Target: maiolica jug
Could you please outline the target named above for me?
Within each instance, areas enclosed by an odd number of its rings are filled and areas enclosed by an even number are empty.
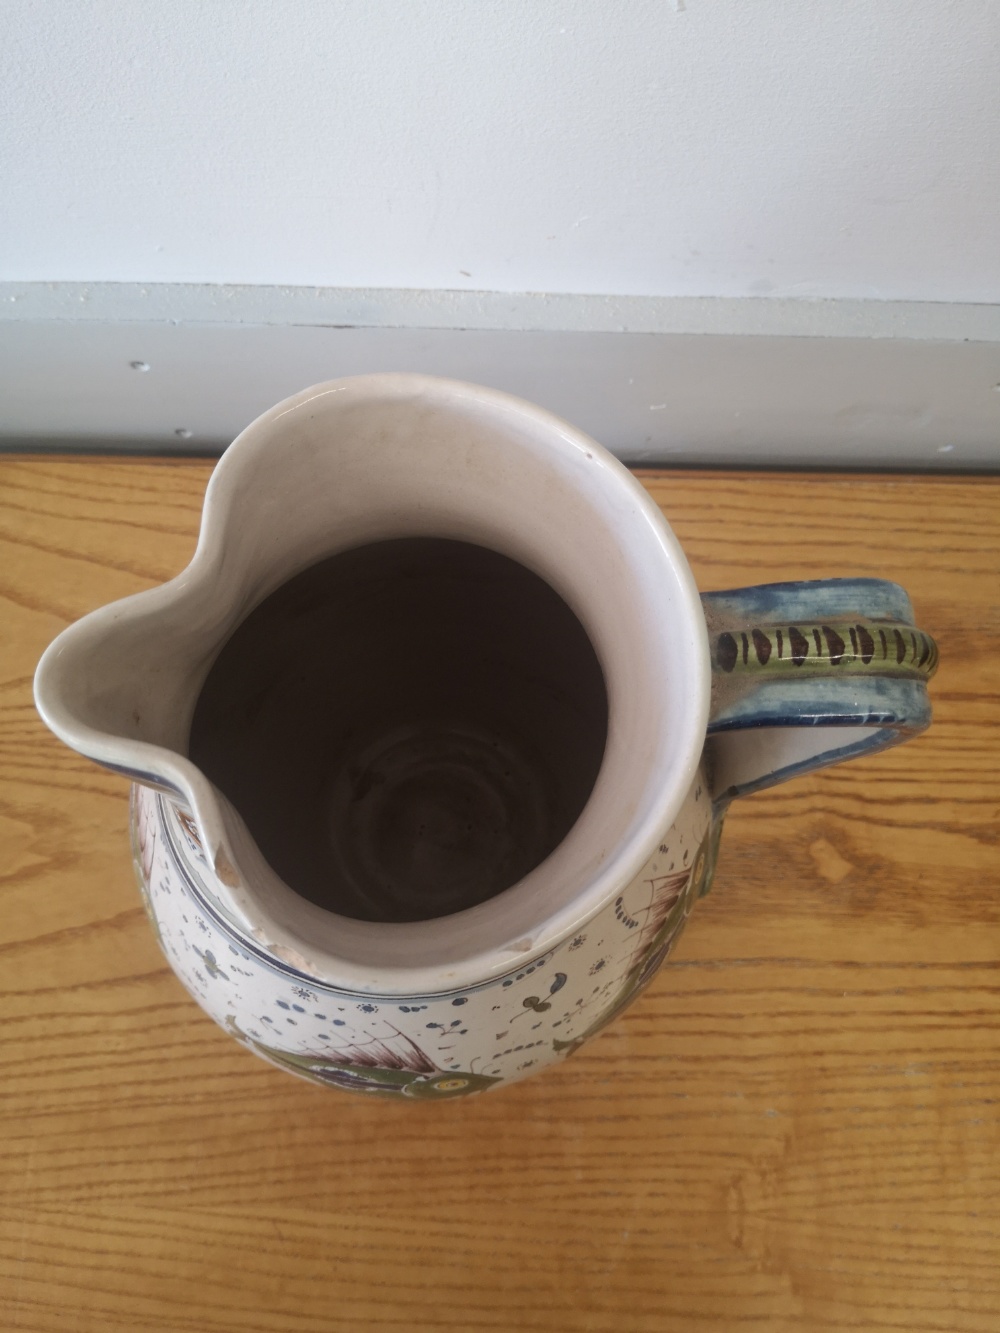
[[[69,747],[130,779],[134,869],[167,961],[207,1013],[257,1054],[323,1085],[408,1098],[451,1098],[517,1081],[574,1051],[626,1007],[658,971],[712,877],[724,812],[735,796],[907,739],[930,722],[926,685],[938,656],[899,586],[872,578],[777,584],[699,595],[679,543],[638,481],[594,440],[539,408],[480,386],[392,373],[310,387],[256,419],[222,456],[208,487],[199,544],[190,566],[171,582],[94,612],[62,633],[41,659],[34,689],[43,720]]]

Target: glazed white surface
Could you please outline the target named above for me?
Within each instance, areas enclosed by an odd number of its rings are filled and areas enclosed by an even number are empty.
[[[337,989],[293,967],[226,922],[217,907],[220,886],[202,849],[193,817],[181,804],[144,786],[132,788],[133,847],[138,880],[165,956],[182,983],[213,1019],[260,1054],[318,1081],[372,1092],[406,1090],[373,1085],[375,1068],[411,1079],[409,1095],[458,1095],[526,1077],[568,1054],[637,995],[671,949],[699,892],[705,889],[712,869],[706,860],[712,808],[700,773],[675,820],[638,874],[595,915],[544,952],[522,960],[503,975],[483,978],[478,985],[410,995]],[[466,1083],[452,1087],[445,1075]]]

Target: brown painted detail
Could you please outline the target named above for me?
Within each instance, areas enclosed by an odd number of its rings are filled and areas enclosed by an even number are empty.
[[[840,663],[845,653],[845,641],[832,627],[825,625],[821,629],[826,641],[830,660],[836,665]]]
[[[225,886],[233,888],[241,887],[239,876],[235,868],[229,859],[225,851],[220,845],[215,854],[214,863],[214,869],[217,876]]]
[[[758,661],[762,666],[766,665],[771,655],[772,649],[771,641],[764,632],[757,628],[754,628],[751,633],[755,652]]]
[[[792,652],[792,660],[796,666],[802,666],[808,654],[808,641],[802,633],[795,627],[789,627],[789,639]]]
[[[735,668],[738,656],[738,650],[735,638],[731,633],[726,632],[720,635],[717,644],[717,660],[720,667],[724,672],[729,673]]]
[[[932,637],[907,625],[888,622],[843,621],[806,627],[761,625],[719,633],[715,641],[715,668],[724,673],[762,673],[770,679],[792,668],[805,668],[805,674],[815,674],[834,669],[840,674],[865,672],[928,679],[934,674],[938,660],[937,647]]]

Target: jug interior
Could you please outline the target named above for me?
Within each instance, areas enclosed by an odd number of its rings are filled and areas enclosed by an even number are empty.
[[[556,849],[581,814],[598,777],[608,735],[608,698],[599,657],[577,616],[545,580],[506,555],[463,541],[430,536],[374,542],[335,554],[300,572],[263,600],[236,629],[213,664],[198,698],[190,732],[189,756],[235,805],[272,868],[297,893],[324,908],[362,921],[429,920],[479,904],[517,883]]]

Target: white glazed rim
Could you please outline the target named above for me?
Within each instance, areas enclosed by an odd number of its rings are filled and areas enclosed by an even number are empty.
[[[317,384],[274,406],[247,427],[222,457],[207,487],[199,542],[189,567],[169,583],[95,612],[67,630],[47,650],[36,673],[36,702],[45,721],[69,746],[110,767],[158,774],[187,797],[209,846],[238,866],[253,861],[253,888],[237,883],[230,890],[224,913],[241,934],[321,982],[360,993],[405,996],[446,993],[488,982],[549,951],[581,928],[637,876],[678,813],[693,782],[703,747],[709,707],[710,670],[706,632],[699,594],[679,543],[645,489],[616,458],[579,430],[545,410],[498,391],[460,382],[413,374],[379,374]],[[648,777],[638,815],[626,837],[566,904],[532,918],[529,929],[511,929],[511,906],[530,881],[542,883],[546,862],[518,885],[469,911],[426,922],[391,925],[349,922],[304,902],[273,873],[253,847],[236,856],[232,823],[210,782],[185,756],[157,745],[93,729],[63,706],[60,677],[78,655],[123,617],[173,610],[219,576],[225,553],[227,519],[255,458],[272,445],[282,419],[334,394],[357,403],[417,397],[439,404],[464,404],[537,432],[556,467],[579,468],[583,457],[600,472],[599,504],[609,525],[628,525],[627,573],[645,588],[646,615],[635,628],[635,652],[661,653],[668,605],[675,679],[679,670],[684,680],[684,711],[674,716],[670,753]],[[572,831],[585,834],[594,815],[591,800]],[[395,960],[379,956],[380,943],[390,941]],[[355,943],[343,951],[337,945],[338,932]],[[424,960],[414,965],[397,959],[415,954]],[[660,702],[651,696],[647,705],[654,713]]]

